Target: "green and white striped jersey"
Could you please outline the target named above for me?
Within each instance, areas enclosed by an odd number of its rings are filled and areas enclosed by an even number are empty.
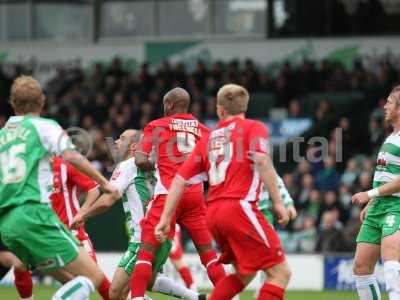
[[[125,214],[126,221],[130,231],[130,242],[141,242],[141,235],[140,222],[144,215],[146,206],[153,194],[153,184],[155,181],[155,176],[151,173],[142,171],[136,167],[134,156],[118,164],[114,171],[110,181],[119,191],[122,195],[123,206]]]
[[[293,205],[294,202],[287,189],[281,177],[277,175],[277,179],[278,187],[281,197],[284,206],[288,206]],[[263,212],[268,210],[268,211],[272,209],[272,201],[269,196],[267,189],[264,187],[262,192],[260,195],[260,199],[258,203],[258,208]]]
[[[65,150],[75,148],[68,136],[58,124],[58,123],[52,120],[39,117],[27,116],[14,116],[9,119],[4,127],[0,131],[0,214],[13,207],[22,205],[27,202],[49,203],[49,197],[53,190],[53,177],[51,165],[52,155],[61,155]]]
[[[400,133],[394,133],[386,138],[378,153],[377,161],[373,181],[373,187],[375,188],[394,180],[400,176]],[[389,196],[379,197],[375,198],[372,205],[368,210],[368,214],[380,214],[392,211],[400,211],[400,192]]]

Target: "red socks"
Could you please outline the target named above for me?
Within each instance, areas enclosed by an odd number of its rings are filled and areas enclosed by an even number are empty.
[[[210,296],[209,300],[230,300],[236,295],[240,293],[245,287],[244,283],[235,275],[233,274],[226,277],[219,282],[218,282]]]
[[[194,281],[190,270],[188,267],[183,267],[178,270],[178,271],[186,286],[186,287],[190,288]]]
[[[33,285],[30,271],[19,272],[14,270],[15,281],[15,285],[19,295],[21,299],[30,298],[32,295]]]
[[[152,254],[146,251],[141,249],[138,253],[138,257],[135,266],[134,270],[131,277],[131,297],[133,298],[140,297],[144,297],[146,289],[151,281],[152,277],[152,262],[154,258]]]
[[[106,276],[104,277],[102,282],[100,286],[99,286],[97,290],[100,295],[101,295],[104,300],[110,300],[109,293],[110,283]]]
[[[211,251],[204,253],[200,254],[200,258],[202,263],[206,268],[208,275],[208,276],[214,285],[214,286],[221,280],[226,276],[225,271],[222,265],[220,264],[216,264],[217,260],[217,256],[215,251],[211,249]]]
[[[283,300],[284,298],[284,294],[285,290],[282,288],[275,285],[269,284],[270,283],[265,283],[262,287],[259,293],[257,300]]]

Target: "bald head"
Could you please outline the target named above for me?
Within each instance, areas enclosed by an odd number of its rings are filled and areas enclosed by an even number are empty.
[[[184,89],[179,87],[173,89],[166,93],[163,100],[164,104],[164,112],[166,116],[171,115],[177,113],[187,113],[189,109],[190,101],[190,96],[188,92]]]
[[[118,153],[119,158],[122,159],[126,159],[132,156],[134,149],[139,141],[140,140],[141,132],[140,130],[128,129],[122,133],[118,139],[115,143],[116,149]]]

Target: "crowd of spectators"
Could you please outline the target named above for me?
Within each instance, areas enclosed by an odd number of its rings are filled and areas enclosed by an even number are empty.
[[[299,66],[295,67],[286,62],[275,76],[257,66],[251,60],[226,62],[217,61],[209,66],[199,60],[192,72],[185,71],[185,65],[181,63],[173,65],[165,61],[155,70],[145,63],[135,75],[123,69],[120,59],[114,58],[109,68],[97,63],[92,70],[85,72],[81,69],[67,70],[60,69],[46,85],[47,101],[44,114],[55,119],[65,128],[78,125],[92,135],[93,147],[89,157],[103,173],[110,173],[114,164],[106,137],[116,138],[125,128],[143,128],[149,121],[162,115],[162,95],[172,87],[181,86],[190,92],[192,99],[190,110],[200,121],[215,120],[215,97],[218,88],[225,83],[234,82],[244,86],[251,92],[272,92],[279,98],[278,106],[287,109],[289,118],[308,117],[314,119],[314,124],[321,124],[333,108],[322,100],[312,115],[304,115],[298,98],[310,92],[330,92],[348,90],[368,91],[373,86],[377,87],[377,101],[365,104],[371,107],[369,126],[363,126],[364,133],[354,132],[351,118],[343,116],[335,121],[335,128],[329,128],[329,154],[319,162],[301,161],[289,172],[281,174],[299,212],[299,216],[281,235],[288,252],[341,251],[350,251],[354,249],[355,237],[360,224],[358,220],[360,209],[351,204],[351,195],[370,188],[373,175],[375,156],[379,147],[390,128],[384,123],[383,110],[385,95],[399,79],[399,71],[389,61],[381,60],[367,66],[356,60],[350,70],[337,63],[327,61],[315,62],[306,60]],[[12,79],[0,72],[0,126],[2,127],[11,111],[6,103],[7,95]],[[314,156],[318,150],[316,146],[309,146],[306,157]],[[342,145],[343,161],[337,162],[338,142]],[[369,140],[358,144],[357,139],[361,134]],[[341,128],[342,139],[337,141],[336,129]]]

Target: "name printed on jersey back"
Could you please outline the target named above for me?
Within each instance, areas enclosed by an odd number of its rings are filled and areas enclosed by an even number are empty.
[[[31,132],[32,131],[24,127],[19,127],[13,130],[7,130],[3,136],[0,136],[0,148],[11,142],[15,141],[16,139],[20,139],[24,141],[26,141]]]
[[[186,132],[194,134],[198,136],[198,137],[202,137],[202,135],[201,131],[199,127],[199,122],[196,120],[190,120],[176,119],[172,119],[169,128],[172,131]]]

